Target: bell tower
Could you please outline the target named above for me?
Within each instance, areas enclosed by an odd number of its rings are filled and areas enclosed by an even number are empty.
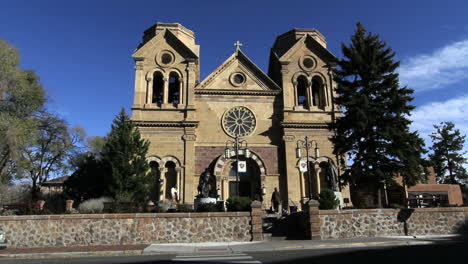
[[[337,159],[333,154],[333,146],[329,138],[334,134],[329,127],[339,110],[334,106],[333,99],[335,95],[333,77],[333,72],[337,59],[327,50],[325,37],[316,29],[293,29],[277,37],[270,53],[269,76],[282,87],[283,111],[283,119],[281,123],[283,130],[283,138],[285,154],[285,169],[283,173],[287,179],[288,200],[297,203],[310,196],[316,199],[321,187],[323,174],[319,166],[322,160],[331,160],[337,165]],[[314,148],[321,150],[319,155],[324,155],[319,157],[313,154],[309,157],[314,163],[311,167],[309,172],[300,171],[298,165],[302,159],[307,157],[298,157],[296,150],[300,142],[305,140],[306,135],[311,141],[310,153],[314,153]]]
[[[135,73],[134,102],[132,108],[132,119],[137,125],[143,138],[151,142],[147,157],[154,170],[159,170],[157,184],[163,194],[159,199],[165,199],[169,190],[176,190],[182,202],[188,202],[193,201],[195,187],[193,181],[194,169],[195,129],[199,123],[195,118],[194,86],[199,82],[200,69],[199,64],[200,47],[195,43],[195,33],[178,23],[163,23],[159,22],[144,31],[143,39],[132,56],[135,62]]]

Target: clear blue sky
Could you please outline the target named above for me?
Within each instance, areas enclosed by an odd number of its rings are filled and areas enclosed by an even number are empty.
[[[121,107],[130,108],[133,100],[134,65],[131,54],[141,40],[142,32],[156,22],[179,22],[196,33],[197,42],[201,47],[201,60],[202,80],[235,50],[233,44],[237,39],[244,43],[243,51],[266,72],[268,62],[269,50],[276,36],[295,27],[316,28],[326,36],[329,49],[338,57],[342,56],[340,46],[342,42],[348,43],[357,21],[361,21],[368,30],[379,34],[397,53],[397,59],[401,60],[401,82],[416,90],[414,102],[418,107],[413,116],[415,123],[412,128],[419,130],[424,137],[432,130],[431,125],[441,121],[454,121],[464,133],[468,133],[468,121],[466,112],[468,103],[468,0],[436,1],[429,0],[415,1],[348,1],[293,1],[219,1],[102,1],[2,0],[0,6],[0,38],[6,39],[18,49],[21,55],[23,68],[35,70],[40,77],[49,97],[48,108],[62,115],[71,125],[82,125],[90,136],[104,135],[109,131],[111,122]]]

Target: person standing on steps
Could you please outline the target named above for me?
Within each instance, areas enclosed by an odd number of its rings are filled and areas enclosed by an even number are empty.
[[[272,207],[272,211],[277,213],[281,213],[280,209],[281,199],[280,195],[277,189],[278,188],[274,188],[274,192],[272,194],[271,201]]]

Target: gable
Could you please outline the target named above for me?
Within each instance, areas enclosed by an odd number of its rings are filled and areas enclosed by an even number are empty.
[[[333,63],[337,62],[337,58],[329,51],[324,47],[316,40],[314,38],[307,34],[300,39],[285,53],[279,58],[279,61],[291,61],[299,53],[303,53],[305,49],[311,52],[315,55],[326,64]]]
[[[193,51],[180,40],[169,30],[166,30],[162,33],[158,34],[153,38],[145,43],[136,50],[132,55],[135,58],[146,58],[154,56],[155,52],[161,49],[162,43],[165,43],[173,49],[182,57],[186,59],[199,59],[195,52],[199,51]]]
[[[238,49],[227,59],[197,86],[194,88],[202,90],[216,90],[239,91],[279,91],[282,89],[262,71],[239,49]]]

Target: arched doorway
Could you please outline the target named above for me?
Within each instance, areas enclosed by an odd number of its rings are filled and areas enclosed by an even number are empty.
[[[236,172],[237,166],[236,161],[231,162],[228,166],[229,170],[227,172],[228,183],[229,197],[236,196],[248,197],[254,200],[261,200],[261,185],[260,170],[256,162],[251,159],[246,159],[247,167],[246,172],[239,172],[238,174],[239,178],[237,182]],[[237,185],[239,185],[239,193],[237,193]]]
[[[253,199],[259,198],[258,199],[262,200],[262,188],[264,187],[266,178],[266,169],[264,163],[257,153],[252,150],[249,158],[246,158],[243,150],[239,150],[239,160],[243,161],[247,161],[247,173],[243,174],[239,174],[241,182],[249,182],[247,183],[240,183],[239,186],[244,185],[242,193],[239,191],[241,195],[243,194]],[[235,189],[236,183],[235,171],[236,169],[236,156],[234,152],[231,152],[231,157],[226,157],[223,155],[219,156],[214,163],[213,170],[216,180],[217,188],[221,194],[221,199],[225,200],[237,193],[229,190]],[[250,189],[250,194],[246,191]]]

